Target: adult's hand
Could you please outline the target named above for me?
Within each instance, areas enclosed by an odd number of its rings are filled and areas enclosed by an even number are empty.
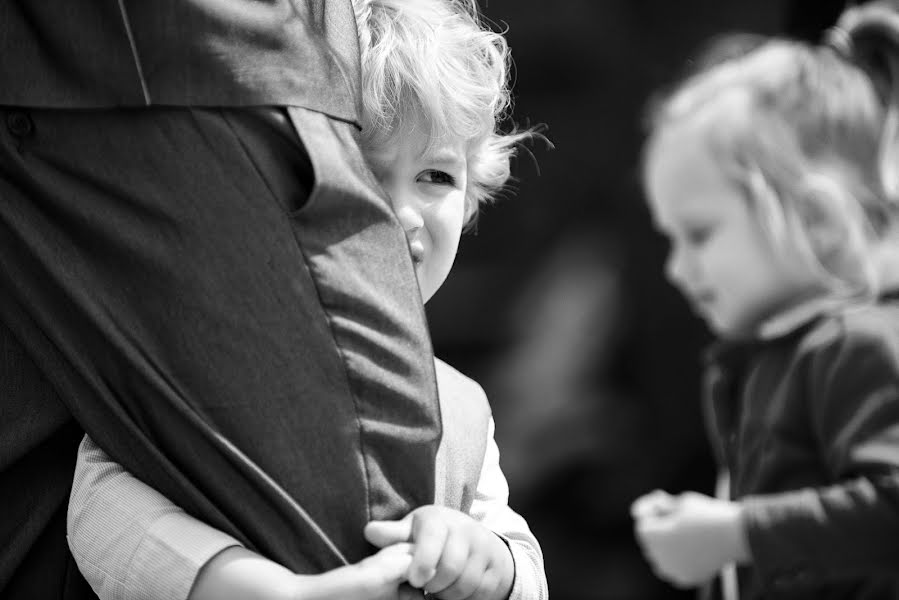
[[[412,560],[411,544],[394,544],[359,562],[316,575],[298,575],[278,564],[242,547],[231,547],[219,553],[201,569],[188,600],[417,600],[423,595],[404,583]]]

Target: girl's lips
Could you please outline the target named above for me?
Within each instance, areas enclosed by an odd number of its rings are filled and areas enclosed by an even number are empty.
[[[715,295],[710,292],[701,292],[690,296],[690,303],[693,307],[694,311],[701,314],[708,311],[710,307],[715,301]]]

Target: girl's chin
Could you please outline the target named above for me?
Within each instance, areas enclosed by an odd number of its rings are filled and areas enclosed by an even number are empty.
[[[734,329],[733,325],[711,313],[706,311],[699,312],[700,316],[712,333],[718,336],[725,337],[730,337],[734,333]]]

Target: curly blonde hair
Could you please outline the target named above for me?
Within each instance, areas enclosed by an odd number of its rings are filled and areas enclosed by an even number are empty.
[[[493,199],[510,178],[510,160],[519,141],[529,136],[528,132],[501,132],[500,126],[510,107],[509,73],[511,60],[504,36],[487,28],[479,15],[476,0],[353,0],[360,43],[362,70],[362,149],[367,154],[389,145],[415,126],[426,125],[431,141],[451,137],[467,141],[466,223],[473,221],[481,204]]]

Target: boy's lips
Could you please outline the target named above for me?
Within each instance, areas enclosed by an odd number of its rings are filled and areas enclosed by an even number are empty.
[[[420,264],[424,259],[424,248],[423,244],[419,241],[412,241],[409,245],[410,253],[414,264]]]

